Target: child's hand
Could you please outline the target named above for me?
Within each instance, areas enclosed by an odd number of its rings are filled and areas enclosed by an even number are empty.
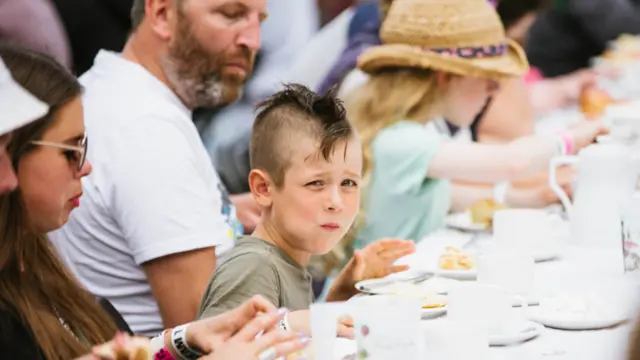
[[[310,318],[310,310],[300,310],[291,312],[287,316],[287,321],[291,331],[306,334],[307,336],[311,336]],[[353,327],[353,319],[349,316],[343,316],[338,319],[338,331],[337,336],[347,338],[354,339],[355,335]]]
[[[352,274],[351,281],[353,286],[358,282],[364,280],[384,277],[391,274],[408,270],[409,267],[405,265],[393,265],[394,262],[405,256],[415,252],[415,245],[413,241],[407,240],[385,238],[377,241],[360,250],[356,251],[352,260],[347,267],[351,267]]]
[[[391,274],[408,270],[408,266],[404,265],[393,265],[394,262],[400,258],[415,252],[415,245],[413,241],[397,239],[385,238],[377,241],[364,248],[355,252],[354,256],[336,278],[327,296],[327,301],[343,301],[348,299],[358,293],[355,289],[355,284],[360,281],[370,279],[384,277]]]

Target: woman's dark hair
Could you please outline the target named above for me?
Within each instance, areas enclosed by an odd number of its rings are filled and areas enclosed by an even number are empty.
[[[552,4],[552,0],[498,0],[498,5],[496,10],[505,28],[506,29],[515,24],[527,14],[532,12],[536,12],[547,8]]]
[[[60,260],[46,235],[38,232],[31,226],[19,189],[14,192],[0,196],[0,307],[16,315],[31,332],[40,349],[48,360],[65,360],[75,358],[90,351],[91,347],[109,340],[114,334],[116,329],[111,320],[99,306],[94,297],[85,291]],[[31,141],[39,139],[53,123],[59,110],[71,101],[81,95],[81,87],[76,78],[49,56],[8,45],[0,45],[0,55],[15,80],[23,87],[51,107],[48,114],[32,123],[15,131],[7,149],[15,167],[19,166],[19,159],[31,149]],[[67,324],[68,330],[61,322]]]

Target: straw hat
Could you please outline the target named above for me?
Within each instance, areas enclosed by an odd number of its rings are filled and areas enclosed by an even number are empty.
[[[503,26],[495,10],[487,0],[393,0],[388,15],[382,26],[380,33],[383,45],[370,48],[358,58],[358,67],[367,73],[373,73],[382,68],[389,67],[416,67],[444,71],[464,76],[485,77],[505,77],[523,75],[528,69],[528,63],[523,49],[513,41],[506,38]]]

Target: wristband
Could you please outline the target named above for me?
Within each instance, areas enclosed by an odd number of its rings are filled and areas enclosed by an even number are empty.
[[[167,331],[165,329],[164,331],[150,340],[150,347],[149,347],[152,354],[158,353],[160,351],[164,348],[165,348],[165,342],[164,338]]]
[[[164,347],[154,354],[153,359],[154,360],[176,360],[173,356],[166,348],[167,347]]]
[[[573,140],[569,134],[565,132],[558,132],[557,134],[563,147],[563,155],[571,155],[574,153],[574,149],[575,145]]]
[[[173,348],[180,358],[184,360],[197,360],[204,355],[195,351],[189,347],[186,341],[186,336],[188,324],[184,324],[176,327],[172,330],[171,337],[171,343]]]
[[[495,184],[493,193],[494,197],[494,201],[498,204],[506,205],[506,201],[507,193],[509,186],[509,182],[500,182],[500,183]]]

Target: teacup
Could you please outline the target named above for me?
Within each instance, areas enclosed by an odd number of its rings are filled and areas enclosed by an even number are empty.
[[[497,286],[478,283],[461,283],[451,288],[448,295],[447,318],[452,321],[460,323],[468,323],[479,328],[486,336],[495,335],[511,334],[520,330],[520,326],[524,320],[518,311],[512,307],[515,298],[524,310],[528,305],[526,300],[521,296],[514,296],[503,289]]]

